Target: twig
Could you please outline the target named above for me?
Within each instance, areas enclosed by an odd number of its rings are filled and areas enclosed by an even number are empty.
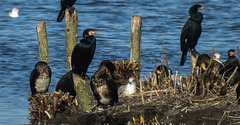
[[[222,123],[225,118],[226,112],[224,112],[224,113],[217,125],[221,125]]]
[[[219,97],[213,97],[215,98],[211,98],[203,100],[193,100],[192,98],[192,101],[197,102],[202,102],[213,101],[217,99]]]
[[[205,72],[204,73],[204,77],[206,75],[211,65],[212,65],[214,53],[215,49],[214,51],[215,46],[213,46],[211,55],[210,62]]]
[[[157,117],[155,115],[155,120],[157,125],[161,125],[160,124],[158,121]]]
[[[46,111],[43,112],[49,117],[47,118],[52,119],[54,117],[52,116]]]
[[[144,105],[144,99],[142,89],[142,81],[140,81],[140,88],[141,98]]]
[[[233,76],[236,74],[238,67],[236,67],[234,71],[227,81],[226,84],[227,85],[228,85]]]
[[[232,116],[227,116],[228,118],[235,119],[240,119],[240,117]]]
[[[162,50],[162,54],[161,59],[161,63],[163,66],[163,58],[164,46],[164,41],[163,43],[162,47],[163,45]]]

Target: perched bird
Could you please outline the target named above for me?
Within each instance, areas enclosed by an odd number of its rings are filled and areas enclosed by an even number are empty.
[[[184,65],[185,61],[186,61],[187,51],[194,49],[200,36],[202,31],[201,24],[203,17],[202,13],[198,12],[201,9],[205,8],[207,6],[203,6],[196,4],[197,5],[193,5],[189,10],[190,17],[185,24],[181,32],[180,40],[181,52],[182,50],[181,62],[180,64],[181,66]]]
[[[235,50],[231,49],[228,52],[228,58],[226,62],[224,63],[225,71],[225,77],[224,75],[225,80],[228,80],[230,77],[234,72],[234,70],[238,67],[237,71],[236,72],[233,76],[232,78],[231,85],[233,85],[240,81],[240,69],[239,65],[240,67],[238,60],[235,56]]]
[[[213,66],[214,64],[213,68],[214,66],[213,71],[214,73],[218,72],[220,75],[224,75],[223,74],[225,70],[224,64],[222,62],[220,58],[221,58],[221,57],[220,53],[214,53],[213,58]]]
[[[226,62],[224,64],[226,72],[226,76],[228,73],[230,77],[230,73],[231,74],[234,72],[235,68],[239,66],[238,60],[235,56],[234,53],[235,55],[235,50],[231,49],[228,51],[228,58]]]
[[[120,95],[128,96],[126,95],[131,95],[136,93],[136,79],[134,77],[130,77],[127,84],[126,85],[122,85],[118,88],[118,92],[122,94]]]
[[[200,53],[199,53],[194,49],[195,50],[190,50],[190,60],[193,71],[194,71],[194,68],[195,70],[197,60],[200,55]]]
[[[196,62],[196,66],[202,67],[201,68],[205,71],[206,70],[210,62],[210,58],[209,55],[205,54],[201,54],[201,56],[200,54]]]
[[[63,75],[58,82],[56,87],[56,91],[60,90],[66,93],[67,92],[74,97],[76,96],[76,92],[74,88],[74,86],[73,75],[72,77],[73,73],[72,70],[68,72]]]
[[[32,95],[38,93],[44,93],[48,91],[48,88],[50,84],[51,80],[51,70],[47,63],[42,61],[39,61],[35,66],[35,67],[31,73],[30,78],[30,83]]]
[[[100,67],[94,74],[91,78],[90,85],[94,95],[98,103],[97,106],[104,105],[109,105],[113,106],[115,101],[116,104],[118,101],[118,90],[117,85],[114,80],[113,74],[115,69],[115,65],[110,61],[108,60],[104,60],[106,61],[101,62]]]
[[[154,70],[154,74],[156,74],[156,79],[157,83],[163,82],[169,79],[167,78],[170,78],[171,80],[172,70],[170,68],[164,65],[161,64],[157,66]]]
[[[168,67],[164,65],[160,65],[162,64],[158,65],[154,70],[154,73],[158,74],[156,75],[166,75],[168,77],[170,75],[172,75],[172,70]],[[162,73],[163,73],[164,74],[162,74]]]
[[[210,67],[209,66],[209,70],[211,73],[212,74],[218,75],[218,74],[222,75],[224,72],[224,67],[222,63],[220,62],[219,61],[216,57],[213,57],[212,63]],[[202,71],[206,71],[210,63],[210,59],[212,59],[206,54],[202,54],[200,55],[199,56],[197,60],[196,65],[197,66],[198,66],[204,70]],[[217,55],[218,57],[218,54],[214,55],[216,56]]]
[[[86,75],[87,70],[93,58],[95,52],[96,46],[96,38],[92,35],[97,32],[100,32],[92,29],[85,29],[83,33],[83,39],[80,40],[80,44],[79,42],[74,48],[72,52],[71,61],[72,70],[74,73],[79,75],[85,77]]]
[[[19,9],[15,8],[13,8],[8,14],[9,17],[15,18],[19,17],[19,13],[18,15],[19,12]]]
[[[61,5],[61,9],[57,18],[57,22],[61,22],[63,19],[65,14],[65,10],[68,8],[70,8],[75,4],[76,0],[61,0],[61,4],[59,5]]]

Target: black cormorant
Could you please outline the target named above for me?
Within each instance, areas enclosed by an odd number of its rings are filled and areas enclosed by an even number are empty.
[[[117,84],[115,83],[113,74],[115,69],[115,65],[110,61],[109,60],[105,60],[101,62],[100,67],[94,74],[91,78],[90,85],[92,89],[93,93],[95,97],[98,102],[97,106],[104,105],[109,105],[113,106],[115,101],[116,104],[118,101],[118,91]]]
[[[198,12],[201,9],[205,8],[207,6],[203,6],[196,4],[197,5],[193,5],[189,10],[190,17],[186,23],[185,24],[181,32],[180,41],[181,50],[182,52],[181,61],[180,65],[184,65],[185,61],[186,61],[187,51],[194,49],[200,36],[202,31],[201,24],[203,17],[202,13]]]
[[[231,49],[228,51],[228,59],[224,64],[226,72],[226,76],[229,72],[230,74],[234,72],[235,68],[239,66],[239,64],[238,60],[235,56],[234,53],[235,55],[235,50]]]
[[[85,77],[86,75],[87,70],[93,58],[96,47],[96,38],[92,35],[97,32],[99,32],[98,31],[91,29],[85,29],[83,33],[83,39],[80,40],[80,43],[79,43],[74,47],[71,58],[71,62],[72,70],[74,73],[82,76]]]
[[[208,68],[210,68],[209,71],[213,73],[212,74],[218,75],[218,74],[222,75],[224,72],[224,68],[223,64],[216,59],[216,57],[213,57],[212,63],[210,67]],[[206,71],[210,63],[210,58],[211,60],[210,56],[209,56],[206,54],[202,54],[200,55],[199,56],[197,60],[196,65],[197,66],[198,66],[204,70],[202,71]]]
[[[209,55],[205,54],[200,54],[202,55],[199,55],[198,59],[197,57],[196,66],[202,67],[201,68],[205,71],[206,70],[210,62],[210,58]]]
[[[56,87],[56,91],[60,90],[66,93],[67,92],[74,97],[76,96],[76,92],[74,88],[74,86],[73,75],[72,77],[73,73],[72,70],[68,72],[63,75],[58,82]]]
[[[154,69],[154,73],[156,74],[157,79],[157,83],[162,82],[164,80],[166,80],[164,79],[170,77],[171,79],[172,71],[169,67],[168,67],[164,65],[161,64],[159,65]]]
[[[50,84],[51,80],[51,70],[47,63],[42,61],[39,61],[35,66],[35,67],[31,73],[30,78],[30,83],[32,95],[38,93],[44,93],[48,91],[48,88]]]
[[[59,5],[61,5],[61,9],[58,16],[57,21],[57,22],[61,22],[63,19],[65,14],[65,10],[68,8],[70,8],[75,4],[76,0],[61,0],[61,4]]]
[[[154,73],[156,73],[157,75],[164,75],[165,74],[166,76],[169,77],[169,75],[172,75],[172,70],[168,67],[164,65],[161,64],[159,65],[154,69]],[[161,74],[161,73],[164,73],[164,74]],[[163,71],[163,72],[162,72]],[[165,74],[166,73],[166,74]]]
[[[224,63],[225,71],[225,79],[228,80],[230,76],[234,73],[234,70],[238,67],[237,71],[236,72],[232,78],[233,78],[233,83],[230,85],[233,85],[237,83],[240,79],[240,69],[239,65],[240,67],[238,60],[235,56],[234,53],[235,55],[235,50],[231,49],[228,51],[228,60]]]

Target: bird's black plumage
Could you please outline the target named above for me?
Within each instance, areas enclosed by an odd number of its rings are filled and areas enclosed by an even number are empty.
[[[93,93],[95,97],[98,102],[98,105],[96,106],[105,105],[114,105],[114,101],[116,104],[118,101],[118,96],[117,89],[118,91],[117,85],[114,80],[114,78],[113,74],[115,69],[115,65],[110,61],[109,60],[105,60],[100,64],[100,68],[94,74],[91,78],[90,85],[92,89]]]
[[[74,47],[71,58],[71,63],[72,69],[74,73],[82,76],[85,77],[87,70],[93,58],[95,52],[96,46],[96,39],[93,35],[93,34],[98,31],[91,29],[85,29],[83,33],[83,39],[80,40],[80,43],[79,43]]]
[[[199,55],[196,62],[196,66],[202,67],[201,68],[205,71],[206,70],[210,62],[210,58],[209,55],[205,54],[200,54],[202,55]]]
[[[76,92],[74,88],[74,86],[73,75],[72,77],[73,73],[72,70],[68,72],[63,75],[58,82],[57,86],[56,87],[56,91],[60,90],[66,93],[67,92],[74,97],[76,96]]]
[[[205,7],[197,4],[195,5],[194,5],[189,9],[189,13],[190,17],[185,24],[181,32],[180,41],[181,50],[182,52],[181,61],[180,65],[184,65],[185,61],[186,61],[187,51],[194,49],[200,36],[202,31],[201,24],[203,17],[202,13],[198,12],[198,10],[202,9]]]
[[[228,58],[226,62],[224,64],[226,71],[226,73],[234,73],[232,72],[236,69],[235,68],[239,66],[239,64],[238,60],[235,56],[234,53],[235,55],[235,50],[231,49],[228,51]]]
[[[154,73],[156,73],[157,75],[166,75],[166,77],[169,77],[169,75],[172,75],[172,70],[169,67],[166,66],[161,64],[159,65],[155,68]],[[163,72],[162,72],[163,71]],[[163,74],[162,74],[163,73]]]
[[[50,84],[51,80],[51,70],[47,63],[42,61],[39,61],[35,66],[35,67],[32,71],[30,77],[30,82],[31,90],[32,94],[40,93],[44,93],[48,91],[48,88]]]
[[[240,69],[239,65],[240,67],[238,60],[235,56],[235,50],[231,49],[228,51],[228,58],[226,62],[224,63],[225,71],[225,77],[224,75],[225,80],[228,80],[232,74],[233,74],[235,69],[238,67],[238,68],[236,72],[232,78],[233,78],[233,83],[230,85],[233,85],[237,83],[240,79]]]
[[[159,65],[154,69],[154,73],[156,74],[157,82],[158,83],[162,82],[165,78],[169,77],[169,74],[171,77],[172,73],[172,70],[168,67],[164,65],[161,64]]]
[[[57,18],[57,22],[61,22],[63,20],[65,13],[65,11],[66,9],[71,7],[75,4],[76,0],[61,0],[61,4],[59,5],[61,5],[61,9]]]

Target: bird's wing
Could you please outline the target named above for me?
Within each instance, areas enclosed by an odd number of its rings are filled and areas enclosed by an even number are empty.
[[[187,41],[190,35],[190,32],[192,25],[190,17],[187,22],[185,24],[181,32],[180,42],[181,44],[180,43],[181,47],[181,51],[185,51],[183,50],[187,49],[189,48],[185,48],[189,45],[188,44],[187,42],[189,41]]]
[[[35,85],[34,85],[36,80],[38,76],[37,70],[35,69],[34,68],[30,75],[30,85],[32,94],[35,94],[36,92]]]

